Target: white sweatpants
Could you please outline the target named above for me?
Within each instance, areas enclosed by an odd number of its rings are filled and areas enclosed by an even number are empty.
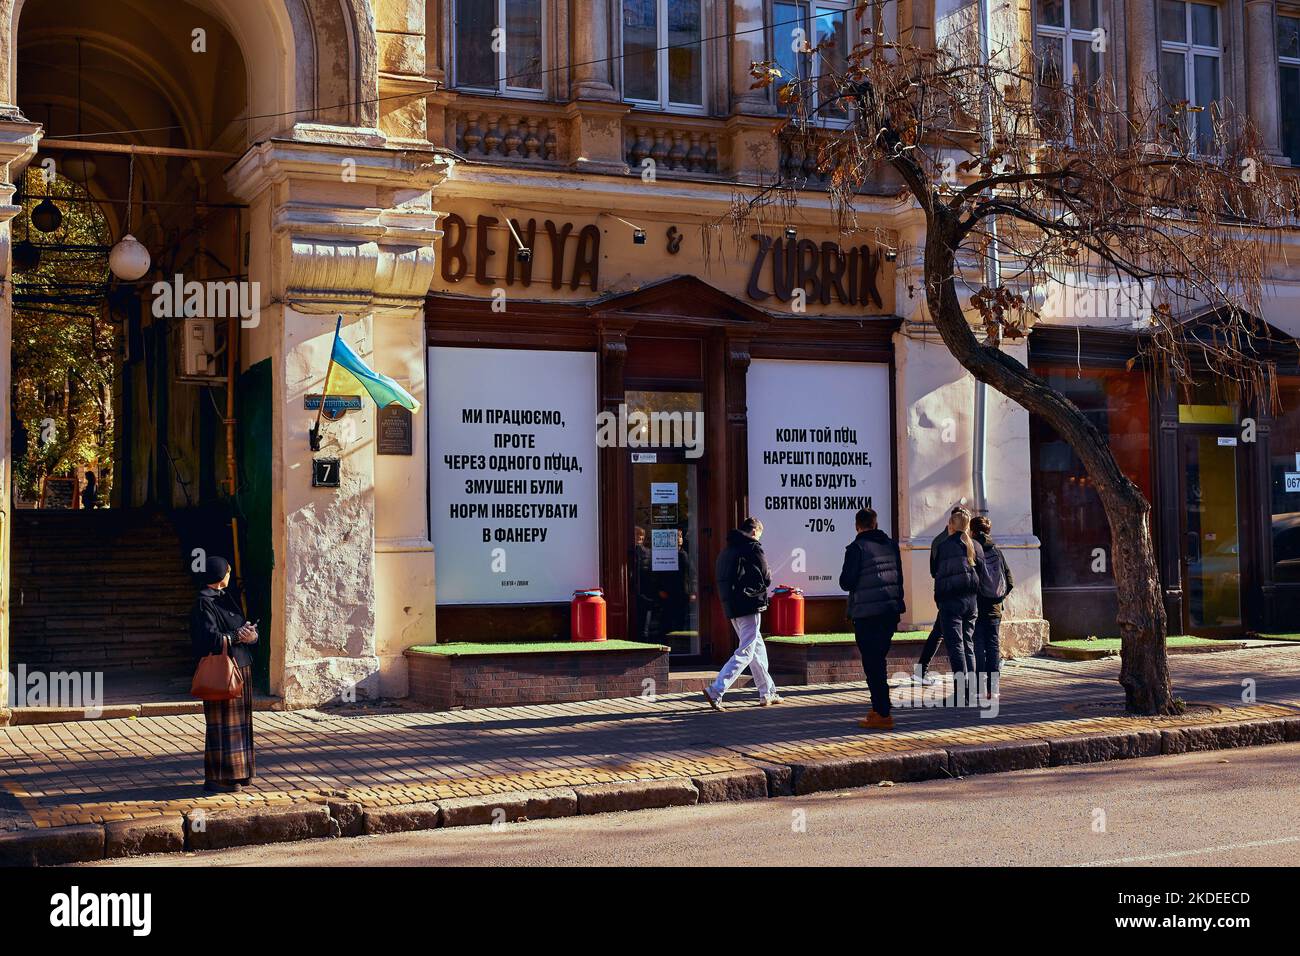
[[[747,666],[753,675],[755,686],[761,698],[766,699],[776,693],[776,687],[768,670],[768,661],[765,644],[759,630],[761,614],[755,614],[730,619],[739,640],[739,646],[710,686],[709,691],[713,699],[721,699]]]

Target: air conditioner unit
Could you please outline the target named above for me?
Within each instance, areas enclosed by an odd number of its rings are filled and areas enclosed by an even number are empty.
[[[200,380],[221,378],[216,359],[216,344],[215,323],[211,318],[187,317],[182,320],[182,333],[179,358],[180,362],[179,377],[183,379]]]

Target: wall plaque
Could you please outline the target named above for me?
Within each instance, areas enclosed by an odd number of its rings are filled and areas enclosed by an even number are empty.
[[[312,474],[312,487],[336,488],[340,487],[340,479],[341,475],[340,462],[339,458],[313,458],[312,463],[313,467]]]
[[[411,411],[401,405],[395,404],[379,409],[377,419],[377,453],[381,455],[413,455],[413,417]]]

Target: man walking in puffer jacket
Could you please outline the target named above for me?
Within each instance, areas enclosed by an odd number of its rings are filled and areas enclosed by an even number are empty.
[[[738,528],[728,533],[726,546],[717,559],[716,576],[719,595],[725,612],[738,636],[739,646],[704,693],[712,709],[723,710],[722,697],[746,667],[750,669],[763,706],[782,703],[768,669],[767,652],[759,630],[762,611],[767,608],[771,576],[759,539],[763,530],[762,521],[748,516]]]
[[[871,699],[872,712],[858,723],[864,728],[886,730],[894,727],[886,668],[886,658],[900,618],[906,609],[899,547],[878,525],[878,515],[873,509],[865,508],[858,511],[855,517],[857,536],[847,547],[839,582],[841,589],[849,592],[848,615],[852,620]]]

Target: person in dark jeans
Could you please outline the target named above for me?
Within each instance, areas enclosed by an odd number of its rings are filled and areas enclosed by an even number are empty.
[[[988,696],[998,696],[998,685],[994,675],[1000,674],[1000,626],[1003,612],[1002,603],[1015,586],[1012,572],[1001,551],[991,539],[991,520],[983,515],[973,518],[971,523],[972,537],[983,553],[985,570],[977,597],[977,614],[974,635],[974,645],[976,672],[981,675],[981,683],[987,682]]]
[[[906,609],[899,547],[878,525],[878,515],[873,509],[865,508],[858,511],[855,517],[857,536],[847,547],[839,580],[840,588],[849,592],[848,615],[852,620],[871,699],[872,712],[858,723],[864,728],[888,730],[894,727],[886,668],[886,658],[900,618]]]
[[[931,685],[935,683],[934,678],[928,676],[929,666],[938,649],[941,638],[940,622],[937,617],[923,647],[917,663],[919,674],[919,682],[924,685]],[[930,550],[930,572],[933,579],[936,572],[937,554],[938,548],[952,532],[952,518],[960,514],[970,514],[963,508],[959,506],[952,510],[948,526],[933,539]]]
[[[939,613],[939,624],[954,675],[975,673],[974,634],[980,576],[984,561],[983,553],[968,533],[971,519],[968,513],[952,515],[950,523],[952,532],[938,548],[935,569],[935,598]]]

